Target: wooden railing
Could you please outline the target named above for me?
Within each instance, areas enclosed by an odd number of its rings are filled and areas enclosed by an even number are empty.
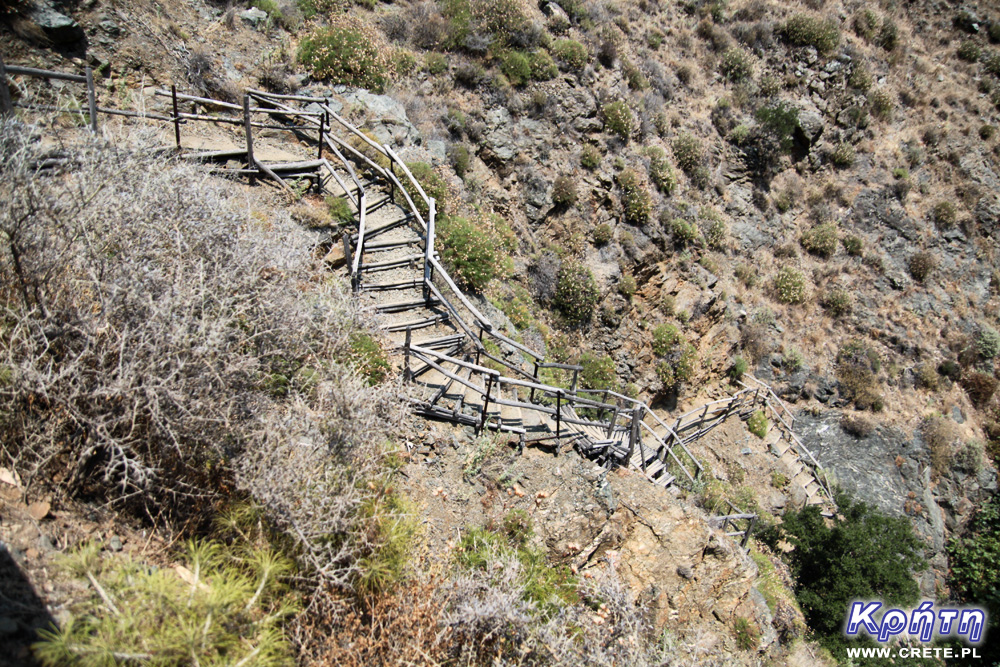
[[[407,377],[411,376],[410,357],[443,374],[450,384],[456,382],[480,395],[483,403],[479,419],[453,411],[448,415],[452,420],[482,429],[488,427],[524,435],[524,428],[489,422],[489,404],[537,412],[555,421],[555,440],[580,440],[583,432],[573,426],[600,428],[608,439],[597,443],[609,463],[630,465],[637,448],[642,471],[653,458],[681,472],[687,483],[693,486],[705,469],[687,446],[730,417],[745,419],[758,407],[768,410],[801,461],[810,468],[832,504],[832,494],[813,456],[792,431],[793,415],[767,385],[748,376],[756,385],[681,415],[668,425],[643,402],[610,390],[581,389],[577,387],[581,365],[546,362],[544,355],[501,333],[474,305],[452,279],[435,252],[436,200],[428,196],[408,167],[391,148],[379,144],[334,111],[327,98],[246,91],[242,105],[159,89],[155,94],[171,98],[171,115],[98,107],[91,69],[80,75],[4,65],[0,59],[0,114],[10,113],[13,107],[44,110],[42,106],[11,102],[6,77],[8,73],[86,83],[91,131],[98,132],[97,115],[103,113],[172,123],[177,147],[181,147],[180,127],[191,120],[244,126],[247,150],[227,152],[227,156],[246,155],[246,169],[220,169],[216,171],[268,177],[289,189],[277,167],[322,168],[335,180],[358,213],[357,235],[343,234],[343,244],[354,291],[362,290],[367,223],[368,193],[352,162],[389,185],[391,198],[398,192],[423,245],[424,274],[420,282],[426,302],[434,299],[445,307],[462,334],[447,343],[459,356],[412,344],[409,328],[403,348]],[[284,129],[311,141],[316,130],[317,157],[316,161],[267,166],[253,154],[253,129]],[[744,546],[757,516],[738,511],[720,518],[724,530],[738,521],[750,521],[743,531],[726,534],[741,535]],[[568,389],[539,382],[540,370],[557,369],[573,373]],[[338,126],[389,162],[386,168],[333,130]],[[514,351],[517,362],[489,353],[484,343],[486,337]],[[181,102],[205,105],[231,116],[181,112]],[[349,186],[322,153],[328,149],[350,176]],[[527,390],[528,401],[504,397],[504,389]],[[320,110],[311,112],[297,109],[286,102],[317,104]],[[475,361],[461,355],[462,345],[472,345]],[[595,419],[581,418],[575,410],[579,408],[595,412]],[[504,372],[479,364],[483,356],[502,368]],[[225,157],[220,154],[194,153],[184,157]],[[426,218],[411,193],[426,207]],[[268,118],[265,122],[253,120],[258,113]],[[643,433],[654,439],[651,445],[643,441]],[[453,364],[458,372],[447,371],[444,364]],[[585,397],[601,395],[601,401]]]

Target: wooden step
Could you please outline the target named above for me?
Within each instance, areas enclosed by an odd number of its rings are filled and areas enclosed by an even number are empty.
[[[361,292],[370,291],[386,291],[410,289],[419,289],[424,285],[421,279],[394,283],[386,283],[380,284],[376,283],[368,284],[363,284],[361,288]]]
[[[416,262],[423,259],[423,255],[412,255],[402,258],[378,263],[364,264],[359,269],[362,273],[369,272],[385,271],[397,268],[407,267]]]
[[[379,313],[394,313],[403,312],[419,308],[428,308],[440,305],[440,302],[433,298],[426,301],[422,299],[417,300],[403,301],[379,305],[375,306],[375,311]]]
[[[392,241],[376,242],[370,243],[366,242],[363,249],[363,253],[378,252],[384,252],[398,249],[418,244],[422,242],[421,238],[417,237],[412,239],[396,240]]]
[[[427,318],[408,321],[395,324],[385,327],[385,330],[389,332],[404,331],[408,329],[412,330],[429,327],[437,323],[446,321],[450,318],[447,313],[443,313]]]

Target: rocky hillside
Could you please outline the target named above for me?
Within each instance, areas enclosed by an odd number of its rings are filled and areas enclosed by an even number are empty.
[[[8,2],[0,1],[5,63],[71,69],[87,63],[101,75],[102,98],[124,106],[163,104],[147,93],[169,84],[234,101],[246,86],[332,98],[343,115],[400,153],[440,203],[442,256],[494,320],[555,360],[581,362],[584,387],[620,389],[670,416],[733,391],[732,382],[747,372],[769,383],[796,412],[796,430],[835,483],[889,515],[908,519],[921,539],[931,567],[919,577],[923,595],[947,597],[951,583],[948,545],[997,490],[995,457],[1000,455],[1000,408],[995,395],[1000,354],[1000,269],[995,242],[1000,216],[1000,12],[989,3],[722,0],[669,2],[449,0],[396,3],[260,0],[249,4],[159,1]],[[706,485],[663,500],[643,497],[638,480],[614,480],[608,486],[632,505],[598,502],[603,487],[579,461],[566,465],[562,508],[540,495],[520,502],[516,486],[466,473],[464,448],[480,446],[460,434],[437,434],[428,445],[431,468],[413,463],[410,493],[465,498],[447,511],[424,510],[445,532],[429,531],[431,553],[454,548],[446,534],[469,524],[497,523],[519,502],[533,511],[538,548],[571,565],[580,550],[608,560],[655,613],[657,628],[677,623],[692,660],[754,660],[733,623],[753,618],[761,652],[793,660],[781,645],[804,621],[792,598],[759,602],[763,573],[784,567],[778,558],[739,559],[705,527],[702,509],[724,500],[758,511],[769,523],[801,501],[759,443],[739,425],[694,448],[711,473]],[[530,494],[550,493],[552,471],[536,463]],[[474,509],[495,493],[508,494],[500,512]],[[35,95],[15,80],[14,97]],[[65,92],[56,85],[42,94],[56,99]],[[775,575],[785,596],[791,579]],[[708,614],[706,599],[725,601]]]

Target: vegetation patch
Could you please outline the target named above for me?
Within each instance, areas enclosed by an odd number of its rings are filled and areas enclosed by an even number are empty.
[[[566,322],[571,325],[580,325],[589,322],[599,298],[599,292],[592,272],[581,264],[573,262],[564,262],[558,271],[556,288],[553,300],[553,308],[560,313]]]
[[[506,222],[494,215],[481,214],[475,217],[442,216],[437,219],[437,237],[442,258],[457,281],[462,285],[476,291],[482,291],[494,278],[507,275],[511,269],[510,255],[516,248],[517,241]]]
[[[309,69],[314,78],[335,83],[366,88],[382,93],[392,77],[392,59],[389,50],[382,47],[375,32],[359,22],[346,21],[327,28],[318,29],[302,41],[299,47],[298,61]]]

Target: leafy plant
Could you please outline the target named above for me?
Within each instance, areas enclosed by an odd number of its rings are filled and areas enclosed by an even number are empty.
[[[824,258],[828,259],[834,255],[838,245],[838,229],[836,223],[831,222],[819,224],[815,226],[802,235],[801,240],[802,246],[809,252]]]
[[[769,424],[766,416],[762,410],[757,410],[751,415],[747,421],[747,427],[750,432],[759,438],[763,439],[767,433],[769,426]]]
[[[589,322],[599,298],[599,292],[592,273],[589,269],[576,262],[564,262],[558,271],[556,288],[553,300],[553,306],[570,325],[578,325]]]
[[[607,244],[613,237],[613,228],[607,223],[600,223],[594,230],[592,234],[592,238],[595,244],[599,246]]]
[[[524,53],[517,51],[508,51],[501,56],[500,63],[500,69],[512,85],[517,86],[522,86],[530,80],[531,76],[531,65],[529,59]]]
[[[834,21],[806,14],[795,14],[782,25],[781,31],[790,43],[797,46],[814,46],[819,53],[824,55],[833,51],[838,45],[840,41],[840,34],[839,29]]]
[[[806,291],[805,278],[801,272],[791,267],[782,267],[778,272],[775,278],[774,283],[775,292],[778,300],[783,303],[792,304],[797,304],[805,301]]]
[[[948,585],[957,599],[967,604],[984,605],[988,608],[988,626],[984,631],[984,636],[995,636],[1000,630],[1000,570],[995,566],[1000,560],[1000,496],[994,495],[977,508],[964,530],[947,544],[950,565]],[[990,665],[1000,659],[1000,648],[996,642],[983,642],[980,649],[982,660]]]
[[[510,234],[505,222],[495,216],[481,215],[474,218],[455,216],[440,216],[437,232],[441,250],[441,256],[459,283],[475,291],[482,291],[494,278],[506,273],[509,267],[509,253],[515,249],[516,239]]]
[[[391,367],[386,353],[380,344],[370,335],[366,333],[360,332],[352,335],[350,341],[351,359],[352,363],[361,375],[367,379],[369,385],[379,384],[387,379],[391,371]]]
[[[638,173],[631,169],[626,169],[618,175],[618,182],[621,192],[624,218],[627,223],[640,226],[647,222],[652,209],[652,203],[648,192],[641,181]]]
[[[583,69],[586,65],[589,59],[589,55],[585,46],[576,40],[568,39],[556,40],[552,48],[553,53],[566,67],[572,71],[578,71]]]
[[[613,359],[608,355],[599,355],[593,352],[587,351],[581,355],[578,364],[584,368],[580,372],[580,385],[586,389],[605,389],[618,390],[618,379]]]
[[[392,62],[388,50],[381,48],[373,31],[357,22],[345,21],[336,25],[316,30],[302,41],[299,47],[298,61],[311,71],[313,77],[320,80],[372,89],[377,92],[382,92],[390,80],[392,73]]]
[[[604,105],[601,110],[601,114],[604,120],[605,128],[610,132],[620,138],[623,142],[628,142],[634,130],[634,122],[632,114],[625,102],[620,100],[617,100]]]
[[[740,47],[732,47],[724,52],[720,64],[720,71],[726,79],[732,82],[739,82],[752,77],[754,72],[753,63],[752,58],[749,53]]]
[[[697,354],[695,348],[683,338],[675,326],[668,324],[661,324],[653,330],[652,348],[655,355],[660,358],[656,370],[657,374],[666,389],[675,389],[685,382],[689,381],[693,375]]]
[[[558,207],[568,208],[574,205],[577,200],[577,196],[576,179],[569,175],[564,174],[557,177],[553,183],[552,196],[553,204]]]

